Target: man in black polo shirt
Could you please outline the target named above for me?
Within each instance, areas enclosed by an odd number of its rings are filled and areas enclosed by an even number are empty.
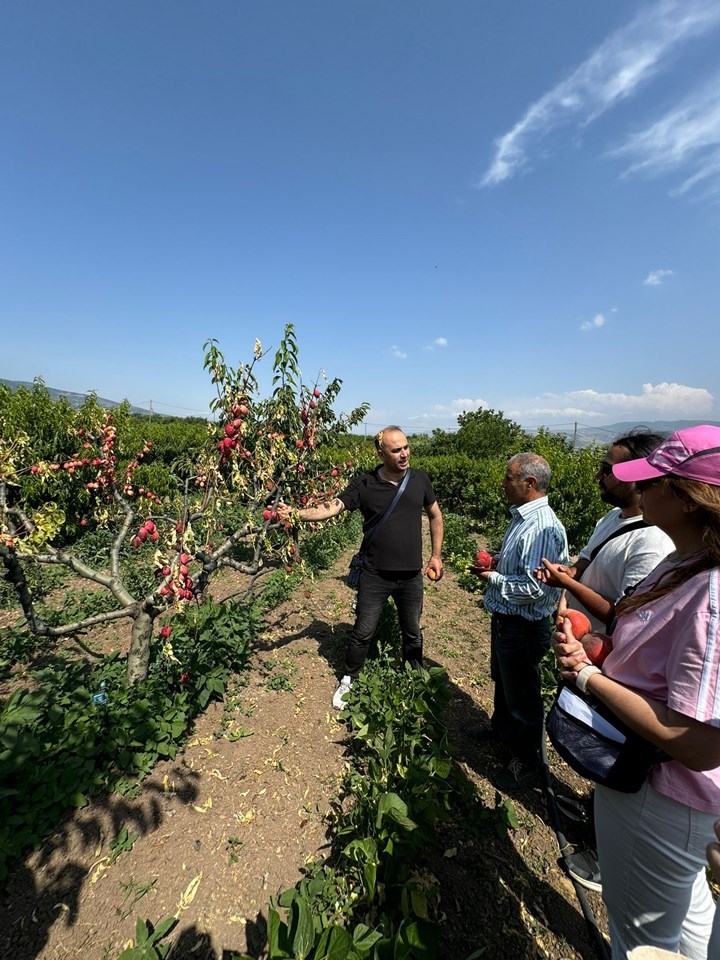
[[[359,509],[364,517],[363,532],[364,563],[358,590],[355,622],[348,644],[344,675],[333,698],[333,707],[343,709],[345,697],[363,666],[384,605],[388,597],[392,596],[396,604],[403,645],[403,659],[421,667],[423,638],[420,623],[423,603],[422,510],[429,518],[432,554],[427,567],[438,580],[442,575],[441,549],[443,537],[443,521],[430,480],[426,474],[409,467],[409,443],[398,426],[388,426],[376,435],[375,444],[381,463],[377,468],[354,479],[338,497],[327,503],[294,511],[282,503],[277,509],[281,519],[298,518],[303,521],[322,521],[338,515],[343,511]],[[371,531],[378,524],[393,500],[408,471],[408,482],[391,513],[370,538]]]

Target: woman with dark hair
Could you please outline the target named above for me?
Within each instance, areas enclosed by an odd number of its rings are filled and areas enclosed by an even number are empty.
[[[675,432],[646,458],[614,464],[613,473],[620,481],[635,482],[642,492],[643,517],[666,532],[677,548],[618,607],[611,651],[601,669],[590,663],[581,644],[573,638],[568,621],[556,636],[556,651],[563,676],[607,705],[628,726],[672,758],[654,768],[638,793],[628,794],[597,786],[595,794],[595,821],[604,898],[608,910],[613,960],[624,960],[633,947],[650,944],[698,960],[705,960],[713,917],[713,902],[705,876],[705,853],[720,806],[720,427],[701,426]]]

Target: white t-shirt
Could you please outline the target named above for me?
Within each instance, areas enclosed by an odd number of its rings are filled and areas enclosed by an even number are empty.
[[[673,541],[655,525],[633,530],[614,538],[601,549],[582,575],[580,582],[612,603],[620,599],[628,587],[634,586],[646,577],[674,548]],[[619,506],[599,520],[591,537],[579,556],[588,560],[594,548],[605,540],[617,529],[636,523],[641,517],[622,518]],[[588,616],[593,630],[605,632],[605,625],[590,613],[577,598],[568,596],[568,605],[583,612]]]

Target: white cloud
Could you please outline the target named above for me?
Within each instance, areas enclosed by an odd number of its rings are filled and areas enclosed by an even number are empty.
[[[720,191],[720,73],[705,86],[694,90],[678,105],[648,127],[631,135],[625,143],[611,151],[610,155],[630,158],[631,164],[624,172],[624,176],[639,174],[654,176],[674,172],[684,178],[674,194],[686,194],[702,183],[706,195]]]
[[[432,343],[425,346],[424,349],[427,352],[432,352],[436,348],[446,348],[448,345],[448,341],[445,337],[440,337],[435,339]]]
[[[661,285],[666,278],[674,275],[674,271],[669,269],[660,269],[655,271],[650,272],[643,282],[644,285]]]
[[[447,404],[437,404],[432,406],[428,412],[418,414],[408,419],[414,422],[423,422],[427,424],[443,422],[456,419],[460,414],[488,408],[489,404],[486,400],[479,398],[473,399],[469,398],[453,399]]]
[[[599,313],[594,316],[592,320],[582,323],[580,329],[584,331],[596,329],[604,326],[606,320],[603,314]]]
[[[636,419],[640,422],[656,419],[696,419],[710,416],[713,411],[713,396],[707,389],[675,383],[662,382],[654,385],[648,383],[643,385],[641,392],[634,394],[611,392],[604,393],[591,389],[544,394],[538,397],[523,399],[516,398],[504,408],[508,410],[508,415],[520,420],[535,419],[572,419],[602,422]]]
[[[575,71],[532,104],[512,129],[497,140],[494,159],[481,180],[480,186],[492,186],[510,178],[527,165],[529,151],[551,131],[565,124],[587,125],[607,110],[628,97],[664,67],[674,49],[681,43],[710,30],[720,24],[720,5],[714,0],[661,0],[651,6],[647,6],[630,22],[606,38]]]
[[[398,348],[395,344],[390,349],[391,355],[399,359],[403,360],[407,358],[407,353]]]

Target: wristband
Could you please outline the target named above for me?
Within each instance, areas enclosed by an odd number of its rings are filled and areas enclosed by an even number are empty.
[[[583,694],[587,693],[587,685],[590,677],[596,674],[601,674],[602,670],[597,666],[590,664],[585,664],[577,674],[575,681],[576,686]]]

